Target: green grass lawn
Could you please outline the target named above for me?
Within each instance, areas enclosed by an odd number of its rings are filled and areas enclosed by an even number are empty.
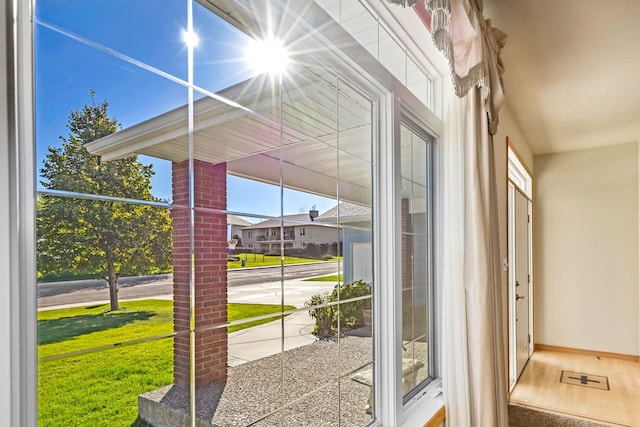
[[[304,281],[322,281],[335,282],[335,283],[344,281],[343,280],[343,276],[341,275],[328,275],[324,276],[316,277],[304,279]]]
[[[272,266],[281,264],[281,256],[266,256],[262,254],[246,253],[238,254],[236,256],[240,257],[241,261],[228,261],[227,266],[229,269],[242,268],[242,260],[245,260],[245,268],[249,267]],[[284,256],[284,264],[310,263],[311,262],[327,262],[321,260],[306,258],[301,258],[288,256]],[[328,260],[328,262],[335,261],[339,258],[338,257]]]
[[[40,426],[135,426],[137,415],[137,395],[171,384],[173,380],[173,339],[166,338],[132,345],[118,346],[105,350],[41,361],[38,366],[38,414]],[[127,310],[110,313],[103,312],[108,306],[104,305],[45,311],[38,312],[39,340],[38,353],[40,358],[168,334],[173,331],[172,316],[172,301],[158,300],[143,300],[121,302]],[[282,307],[274,305],[229,304],[228,315],[230,321],[278,312]],[[228,329],[237,330],[267,322],[272,318],[234,326]],[[286,305],[285,310],[295,308]]]

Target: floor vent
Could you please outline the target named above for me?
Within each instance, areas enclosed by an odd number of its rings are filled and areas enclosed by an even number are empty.
[[[609,385],[608,378],[604,376],[600,376],[563,370],[560,381],[562,383],[588,387],[603,390],[609,391]]]

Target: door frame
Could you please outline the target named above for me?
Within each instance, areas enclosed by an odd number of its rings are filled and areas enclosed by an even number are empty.
[[[528,201],[528,211],[529,217],[528,232],[529,260],[528,264],[529,284],[528,294],[529,310],[529,358],[533,352],[534,334],[533,328],[534,320],[534,286],[533,263],[533,174],[524,162],[508,136],[507,139],[506,185],[507,199],[507,270],[508,324],[508,356],[509,392],[516,386],[519,375],[516,371],[516,351],[515,335],[516,331],[515,316],[515,285],[513,275],[515,267],[512,263],[514,259],[513,252],[512,227],[514,220],[512,216],[514,201],[510,196],[510,185],[513,185],[515,192],[520,192]],[[527,177],[527,188],[522,188],[512,177],[509,166],[511,162],[515,165],[519,173]],[[514,156],[509,156],[510,151]]]

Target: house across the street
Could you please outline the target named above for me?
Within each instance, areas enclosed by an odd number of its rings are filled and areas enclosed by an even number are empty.
[[[280,252],[281,239],[284,243],[284,249],[299,249],[304,250],[309,244],[335,246],[342,240],[342,229],[334,222],[332,223],[313,221],[308,213],[303,214],[287,215],[277,219],[268,219],[253,225],[243,227],[241,231],[242,247],[253,252]]]

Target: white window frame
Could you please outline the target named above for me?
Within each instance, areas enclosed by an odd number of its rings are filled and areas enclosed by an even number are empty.
[[[33,39],[31,2],[5,0],[0,8],[0,33],[7,37],[0,48],[0,68],[6,79],[0,90],[0,140],[7,142],[0,149],[0,201],[8,206],[0,211],[0,234],[6,237],[0,244],[0,265],[8,282],[5,297],[1,303],[4,307],[0,324],[0,336],[5,344],[0,352],[0,375],[2,379],[0,407],[0,425],[37,426],[37,345],[35,255],[35,164],[33,82],[33,58],[32,51]]]
[[[441,134],[442,126],[441,121],[404,87],[397,88],[379,100],[381,140],[378,144],[378,161],[380,166],[376,172],[377,190],[379,201],[374,204],[374,229],[378,231],[374,237],[375,245],[379,250],[374,252],[374,275],[378,278],[377,283],[397,284],[402,282],[401,258],[402,254],[401,239],[401,213],[399,200],[401,191],[400,132],[403,116],[409,116],[412,122],[437,140]],[[441,383],[439,376],[439,358],[433,347],[439,348],[437,333],[428,340],[431,356],[429,369],[434,378],[430,383],[405,403],[403,398],[401,369],[402,315],[401,286],[381,286],[374,302],[377,313],[374,317],[376,352],[377,369],[376,386],[379,390],[375,395],[375,408],[379,408],[378,419],[381,425],[390,426],[413,425],[417,422],[426,423],[444,403],[440,395]],[[430,308],[431,330],[437,329],[438,322],[437,292],[434,288]],[[432,277],[436,284],[436,255],[432,241]],[[434,181],[437,173],[436,161],[432,159]],[[436,198],[435,186],[432,182],[432,197]],[[434,225],[437,221],[436,215],[432,214]],[[393,141],[392,145],[382,141]],[[394,179],[386,178],[390,174]]]

